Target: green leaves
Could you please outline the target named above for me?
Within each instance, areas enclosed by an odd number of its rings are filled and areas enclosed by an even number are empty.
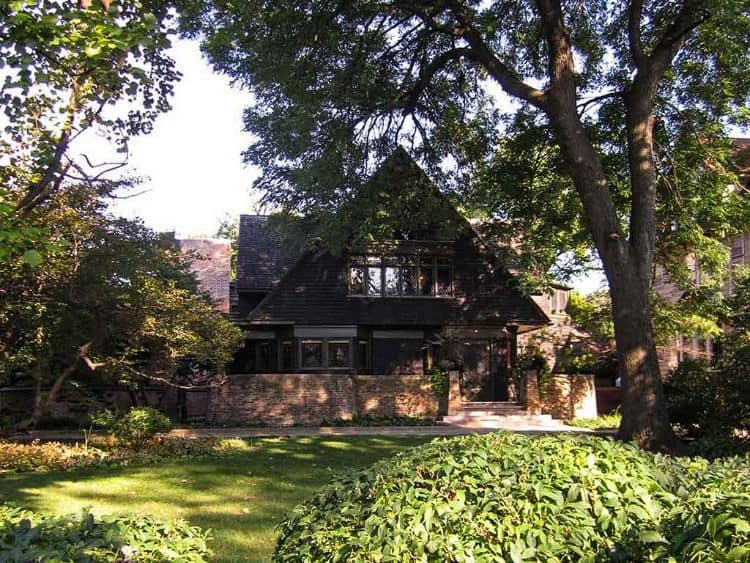
[[[697,554],[738,548],[745,537],[746,508],[726,510],[733,516],[702,523],[708,538],[697,539],[693,521],[677,522],[683,512],[711,514],[710,506],[723,504],[725,498],[750,492],[746,477],[750,472],[746,458],[713,463],[677,459],[645,453],[634,446],[599,438],[576,436],[545,436],[531,438],[506,434],[440,439],[363,471],[339,477],[292,513],[281,525],[274,561],[327,561],[336,553],[347,553],[345,560],[440,561],[654,561],[695,549]]]
[[[0,21],[0,58],[2,62],[4,83],[0,97],[7,141],[0,144],[0,158],[7,164],[0,172],[0,184],[11,193],[20,210],[29,210],[67,182],[69,171],[100,187],[106,186],[106,178],[92,169],[86,161],[78,162],[70,150],[75,138],[88,128],[97,127],[122,150],[130,137],[150,131],[157,115],[169,109],[174,84],[180,77],[167,53],[172,31],[171,0],[157,0],[145,6],[140,2],[105,2],[92,2],[85,8],[67,0],[34,1],[6,3]],[[126,100],[138,106],[138,111],[117,104]],[[63,167],[66,158],[74,164]]]
[[[126,515],[98,517],[87,511],[71,516],[50,516],[0,505],[0,551],[4,559],[14,561],[95,561],[136,560],[146,562],[169,561],[179,561],[183,563],[204,563],[209,555],[208,542],[211,537],[210,532],[191,526],[185,520],[163,521],[144,515]]]
[[[32,267],[37,267],[42,263],[43,259],[42,255],[36,250],[32,249],[26,251],[23,255],[23,261],[27,264]]]

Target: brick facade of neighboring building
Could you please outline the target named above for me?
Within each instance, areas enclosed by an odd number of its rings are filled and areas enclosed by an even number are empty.
[[[211,295],[218,310],[224,313],[229,313],[230,307],[231,241],[226,239],[200,238],[178,239],[177,241],[181,252],[190,256],[190,268],[199,283],[199,289]]]

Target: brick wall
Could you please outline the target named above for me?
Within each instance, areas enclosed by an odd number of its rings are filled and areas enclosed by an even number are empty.
[[[230,376],[226,384],[212,390],[208,408],[208,422],[225,425],[264,424],[270,425],[319,424],[324,420],[349,419],[356,415],[404,416],[435,418],[437,414],[438,402],[433,393],[429,377],[419,376],[389,376],[334,374],[239,374]]]
[[[574,418],[597,418],[597,405],[596,400],[595,377],[591,374],[553,374],[540,388],[541,409],[543,413],[552,415],[553,418],[561,420],[570,420]]]

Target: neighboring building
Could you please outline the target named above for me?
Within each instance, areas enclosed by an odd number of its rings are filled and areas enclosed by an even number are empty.
[[[231,254],[230,241],[226,239],[203,238],[177,239],[181,253],[190,256],[190,268],[198,282],[200,290],[209,294],[214,299],[216,309],[224,313],[230,313],[230,288]]]
[[[462,371],[462,398],[471,401],[507,400],[509,375],[515,359],[518,336],[551,324],[549,318],[533,300],[519,292],[514,276],[499,263],[494,252],[486,247],[472,226],[455,211],[408,155],[399,148],[380,170],[388,170],[389,195],[384,203],[392,205],[396,195],[423,186],[419,201],[434,211],[435,222],[428,225],[399,227],[390,239],[368,244],[351,243],[340,256],[324,248],[297,253],[287,250],[265,216],[243,215],[240,222],[237,274],[237,303],[235,316],[246,330],[246,342],[233,367],[235,373],[339,373],[392,375],[421,375],[437,365],[453,365]],[[453,236],[445,237],[446,221],[452,223]]]
[[[571,318],[567,311],[568,304],[572,288],[562,284],[553,284],[548,290],[532,295],[532,298],[542,310],[550,318],[551,324],[539,330],[529,333],[519,340],[519,349],[525,349],[527,354],[532,352],[541,353],[547,360],[552,371],[565,371],[567,367],[567,361],[570,354],[586,348],[588,334],[581,331],[574,326]]]
[[[659,363],[662,374],[667,374],[686,358],[699,358],[710,359],[714,351],[713,341],[709,338],[704,338],[694,335],[685,335],[677,334],[667,346],[658,347]],[[750,264],[750,233],[746,232],[734,236],[723,241],[729,252],[729,261],[727,265],[730,274],[723,288],[724,296],[730,296],[733,292],[733,285],[731,279],[731,271],[736,267]],[[739,180],[741,185],[736,188],[750,191],[750,138],[737,138],[733,140],[736,147],[736,161],[740,170]],[[660,297],[672,303],[676,303],[681,299],[685,292],[677,287],[669,279],[663,267],[656,265],[653,283],[653,290]],[[689,266],[693,273],[693,281],[697,286],[701,281],[701,271],[692,261]]]

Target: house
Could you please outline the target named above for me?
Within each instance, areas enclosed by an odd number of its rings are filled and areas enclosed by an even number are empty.
[[[230,283],[231,255],[230,240],[213,238],[187,238],[176,240],[181,253],[188,258],[190,270],[194,275],[197,281],[199,290],[209,294],[213,300],[217,310],[228,314],[230,310]]]
[[[461,397],[466,401],[506,401],[519,337],[550,324],[550,319],[533,299],[520,293],[515,278],[483,243],[475,229],[453,208],[405,151],[398,149],[368,183],[370,193],[360,195],[373,201],[366,207],[373,216],[383,207],[399,212],[389,236],[368,244],[351,239],[339,253],[321,247],[296,253],[286,248],[278,231],[266,215],[241,215],[239,228],[235,316],[246,332],[245,346],[237,356],[231,372],[249,374],[366,374],[388,376],[423,376],[438,365],[461,370]],[[420,220],[418,208],[430,210]]]

